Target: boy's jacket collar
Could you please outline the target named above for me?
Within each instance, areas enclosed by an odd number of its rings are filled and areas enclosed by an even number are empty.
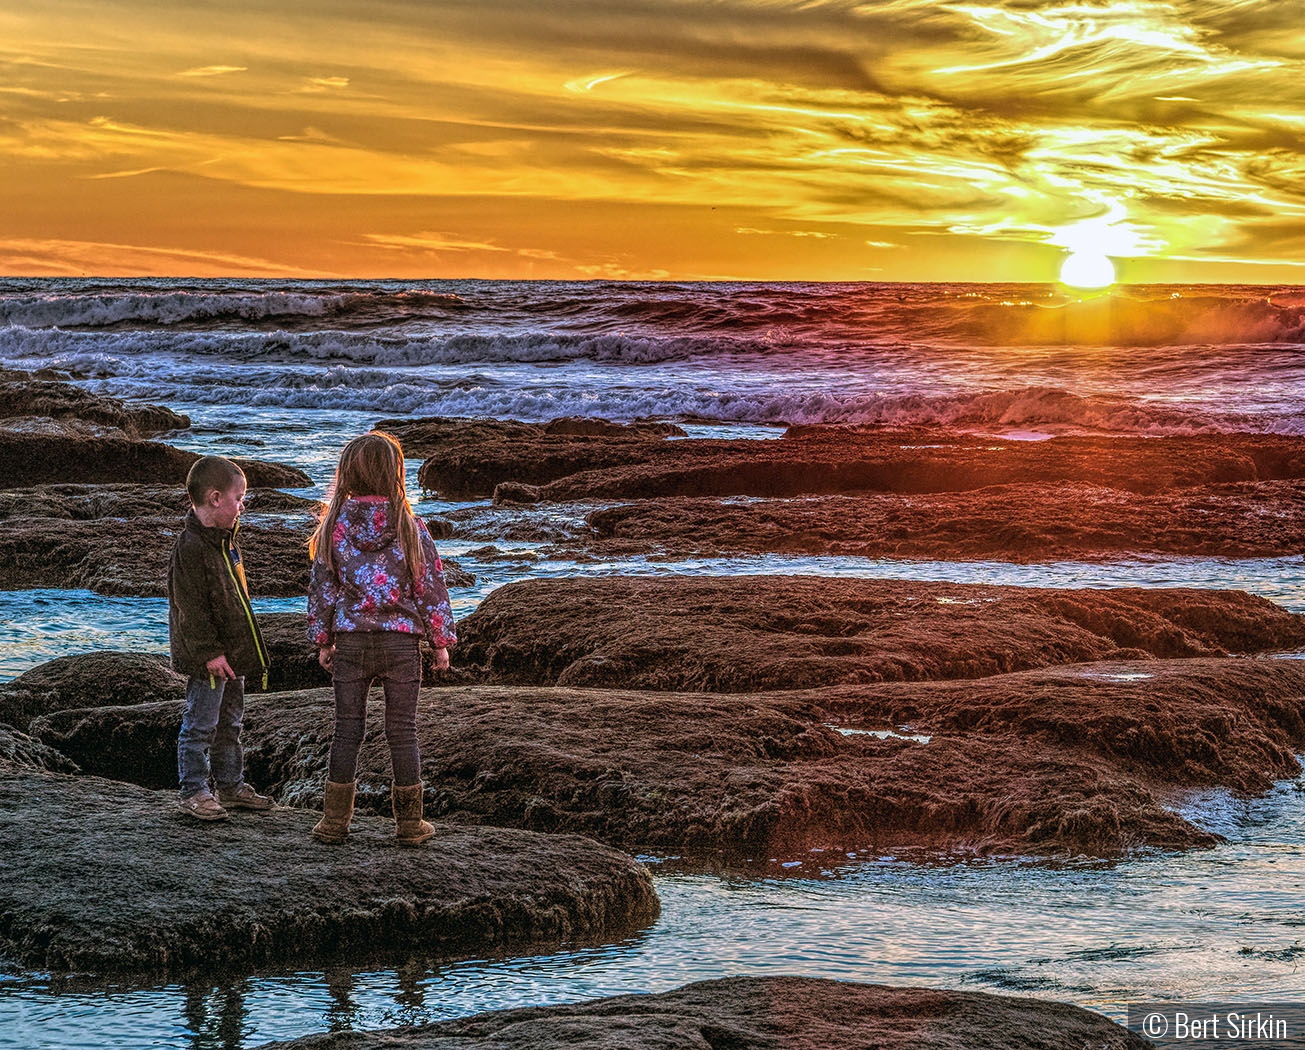
[[[185,521],[185,528],[213,545],[220,545],[224,539],[234,540],[239,529],[239,520],[234,524],[233,528],[228,530],[213,526],[206,526],[199,519],[192,507],[187,513]]]

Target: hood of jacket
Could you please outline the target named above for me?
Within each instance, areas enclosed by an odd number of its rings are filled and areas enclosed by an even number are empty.
[[[388,548],[396,542],[397,528],[391,520],[388,498],[381,496],[351,497],[342,505],[335,529],[335,540],[337,544],[344,538],[358,550],[370,552]]]

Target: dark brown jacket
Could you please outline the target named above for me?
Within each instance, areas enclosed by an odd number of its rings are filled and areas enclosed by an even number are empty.
[[[248,596],[248,589],[235,537],[236,530],[205,527],[191,509],[171,554],[168,573],[169,625],[172,664],[177,671],[188,676],[208,677],[207,662],[223,653],[235,674],[265,678],[268,664],[265,647]]]

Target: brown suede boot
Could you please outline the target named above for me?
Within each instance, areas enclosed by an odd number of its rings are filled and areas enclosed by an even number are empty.
[[[433,836],[435,829],[431,824],[422,819],[423,807],[423,784],[419,782],[415,784],[404,786],[394,785],[392,789],[392,806],[396,824],[396,834],[399,844],[407,846],[417,846]]]
[[[328,779],[325,784],[324,815],[311,832],[312,836],[319,841],[328,844],[341,844],[347,839],[349,826],[352,817],[356,782],[338,783],[332,782]]]

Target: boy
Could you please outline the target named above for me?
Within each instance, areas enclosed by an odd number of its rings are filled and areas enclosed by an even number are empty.
[[[235,463],[221,456],[206,456],[193,463],[185,483],[192,506],[171,555],[168,576],[170,646],[173,667],[188,678],[185,708],[178,742],[179,808],[186,816],[207,821],[227,819],[227,808],[271,809],[272,799],[255,791],[243,778],[243,753],[240,740],[244,702],[244,675],[259,673],[266,688],[268,662],[265,648],[249,600],[246,581],[235,536],[246,487],[245,475]],[[215,781],[219,793],[215,799],[210,784]]]

